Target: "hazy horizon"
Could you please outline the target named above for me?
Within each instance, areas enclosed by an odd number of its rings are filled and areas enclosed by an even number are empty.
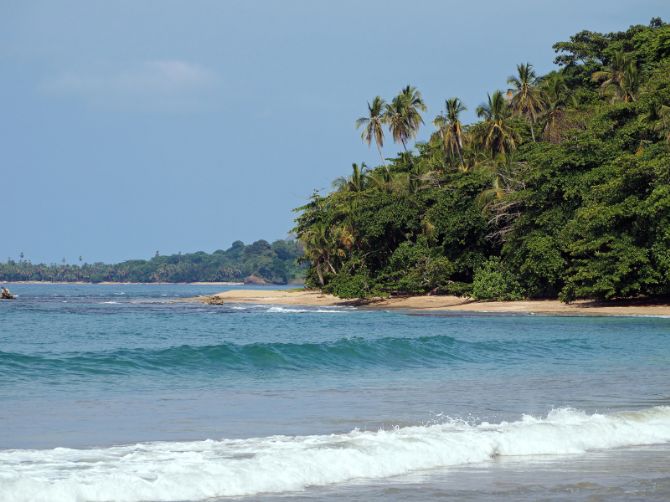
[[[336,5],[304,1],[276,2],[83,2],[4,2],[0,10],[0,60],[4,77],[0,82],[0,149],[3,161],[2,203],[5,208],[0,259],[17,258],[21,252],[33,262],[88,261],[113,262],[162,254],[227,249],[233,241],[273,240],[286,237],[292,226],[293,209],[306,201],[314,189],[329,190],[332,179],[347,174],[353,161],[376,165],[377,152],[363,144],[353,124],[376,94],[389,98],[408,82],[420,89],[429,107],[420,139],[426,139],[446,97],[459,96],[469,108],[464,117],[469,121],[488,92],[502,88],[517,63],[529,61],[543,74],[552,69],[552,44],[584,29],[606,32],[623,30],[632,24],[647,24],[653,16],[670,17],[667,3],[659,0],[579,3],[474,2],[449,6],[442,2],[425,1],[409,5],[398,1],[340,2]],[[392,157],[398,149],[388,139],[383,153]]]

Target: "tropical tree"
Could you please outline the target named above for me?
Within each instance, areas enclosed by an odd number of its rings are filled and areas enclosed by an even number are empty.
[[[373,140],[377,147],[383,166],[385,161],[382,151],[384,140],[384,132],[383,127],[385,119],[384,114],[386,103],[379,95],[373,99],[372,103],[368,102],[368,116],[361,117],[356,120],[356,129],[363,127],[361,138],[370,146]]]
[[[378,189],[385,192],[389,193],[393,191],[394,179],[392,174],[388,166],[384,166],[381,168],[379,168],[373,171],[370,176],[370,181],[373,186]]]
[[[656,133],[668,143],[670,143],[670,107],[658,99],[652,100],[646,113],[641,116],[642,120],[649,126],[652,131]]]
[[[388,125],[390,131],[395,142],[399,142],[403,145],[403,149],[407,152],[407,142],[410,138],[414,138],[423,122],[420,112],[427,109],[419,91],[414,87],[408,85],[389,103],[385,106],[384,120]]]
[[[367,165],[363,162],[360,166],[356,163],[352,163],[352,174],[348,177],[339,177],[333,182],[333,186],[337,191],[360,192],[366,188],[368,180],[367,173]]]
[[[451,159],[458,158],[460,167],[464,165],[463,152],[463,127],[459,117],[460,113],[467,109],[458,98],[451,98],[445,101],[445,112],[437,116],[434,121],[434,125],[438,128],[446,156]]]
[[[481,209],[490,216],[489,223],[492,230],[486,237],[496,240],[505,241],[508,233],[512,231],[513,223],[520,215],[520,200],[516,196],[517,192],[525,188],[522,172],[526,166],[507,157],[504,162],[490,162],[482,165],[491,175],[491,184],[489,188],[481,192],[477,198],[477,202]]]
[[[543,103],[541,94],[537,86],[537,77],[532,65],[529,63],[517,65],[517,75],[508,77],[507,83],[513,87],[508,92],[512,92],[511,107],[515,114],[526,118],[530,125],[532,139],[535,143],[535,138],[534,125],[543,108]]]
[[[316,273],[321,286],[325,286],[325,279],[324,274],[329,271],[335,275],[336,271],[331,260],[331,250],[333,242],[330,230],[326,224],[319,222],[310,226],[303,232],[299,234],[299,238],[304,247],[305,256],[310,262]]]
[[[516,148],[518,141],[518,135],[511,126],[509,122],[511,115],[511,110],[501,91],[498,90],[487,96],[487,103],[481,105],[477,107],[476,112],[478,117],[483,118],[483,122],[480,126],[479,131],[479,139],[484,149],[488,151],[492,157],[503,156],[507,156]]]
[[[413,86],[407,85],[401,92],[402,99],[405,103],[405,115],[411,138],[415,137],[420,127],[424,122],[420,113],[421,111],[425,112],[427,108],[423,100],[420,92]]]
[[[640,83],[640,76],[636,61],[629,55],[622,51],[617,51],[613,56],[607,68],[603,70],[597,71],[592,74],[592,81],[601,83],[601,88],[603,92],[613,90],[612,101],[621,100],[625,102],[635,101],[635,97]]]
[[[553,143],[559,143],[561,140],[561,130],[564,120],[566,107],[571,100],[567,84],[562,74],[558,73],[553,73],[543,80],[541,88],[543,99],[545,105],[543,113],[544,125],[542,133],[545,139]]]

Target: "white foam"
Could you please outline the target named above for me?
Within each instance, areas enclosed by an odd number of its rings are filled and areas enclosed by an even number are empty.
[[[273,306],[266,310],[266,312],[271,313],[346,313],[347,310],[336,309],[330,308],[331,309],[323,308],[311,309],[289,308],[277,306]]]
[[[148,443],[99,449],[0,450],[0,493],[4,502],[135,501],[149,500],[160,501],[200,500],[212,497],[236,496],[297,491],[310,486],[344,482],[357,479],[380,478],[426,469],[485,462],[497,456],[523,456],[577,454],[587,451],[629,446],[666,443],[670,441],[670,407],[658,407],[639,411],[609,415],[589,414],[570,409],[553,410],[545,419],[526,416],[517,422],[471,425],[454,419],[438,425],[408,427],[372,432],[355,431],[345,434],[288,437],[278,436],[240,440]]]
[[[113,301],[102,301],[104,302],[100,302],[100,304],[119,304],[119,302]]]

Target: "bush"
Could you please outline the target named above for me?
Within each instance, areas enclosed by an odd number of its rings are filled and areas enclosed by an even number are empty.
[[[472,296],[472,285],[471,283],[452,281],[454,282],[449,282],[446,286],[440,287],[437,292],[440,294],[446,294],[458,296]]]
[[[363,272],[352,274],[344,272],[340,272],[332,278],[328,284],[323,289],[324,292],[335,295],[340,298],[350,299],[367,298],[385,296],[380,290],[373,285],[367,273]]]
[[[390,258],[386,273],[382,276],[382,280],[390,291],[397,293],[410,294],[420,294],[435,290],[440,290],[448,285],[455,268],[452,262],[444,256],[438,256],[422,242],[416,243],[408,241],[401,243]]]
[[[475,273],[472,288],[472,297],[478,300],[490,300],[494,301],[517,300],[522,299],[524,296],[521,286],[516,279],[504,266],[499,257],[490,257]]]

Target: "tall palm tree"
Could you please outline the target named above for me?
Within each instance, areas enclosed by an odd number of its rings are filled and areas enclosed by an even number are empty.
[[[458,157],[460,166],[464,165],[463,154],[463,129],[459,117],[460,113],[467,109],[458,98],[451,98],[445,101],[445,113],[438,115],[434,121],[434,125],[438,128],[443,144],[446,156],[453,158]]]
[[[517,76],[510,76],[506,82],[513,87],[508,91],[512,93],[511,106],[515,114],[525,117],[529,121],[533,143],[535,140],[534,125],[543,108],[543,104],[541,95],[537,87],[537,77],[532,65],[529,63],[517,65]]]
[[[426,107],[419,91],[414,87],[408,85],[389,103],[385,106],[384,119],[388,125],[393,138],[395,142],[399,142],[403,145],[403,149],[407,152],[407,142],[410,138],[414,138],[423,122],[420,111],[425,111]]]
[[[569,88],[562,74],[558,73],[553,73],[543,80],[541,88],[545,105],[543,116],[544,121],[543,136],[549,141],[553,143],[559,143],[561,140],[561,128],[564,121],[565,109],[571,99],[574,103],[574,97],[568,96]]]
[[[424,124],[423,118],[422,118],[420,113],[421,111],[425,112],[427,108],[423,100],[420,92],[413,86],[407,85],[401,92],[402,99],[405,103],[405,107],[406,119],[408,126],[410,137],[415,138],[420,126]]]
[[[634,101],[640,83],[639,72],[636,61],[629,55],[622,51],[615,53],[607,68],[604,70],[597,71],[592,74],[592,81],[601,83],[601,90],[606,91],[611,89],[615,92],[612,97],[613,101],[619,99],[625,102]]]
[[[383,165],[385,165],[385,160],[382,153],[382,149],[384,140],[384,132],[383,128],[384,122],[384,111],[386,103],[379,95],[373,99],[372,103],[368,102],[368,116],[361,117],[356,120],[356,128],[364,128],[361,135],[362,139],[370,146],[372,141],[374,140],[380,156]]]
[[[501,91],[497,90],[492,95],[488,94],[488,102],[477,107],[476,111],[477,116],[484,119],[481,129],[481,136],[480,140],[483,146],[494,158],[500,155],[506,157],[516,148],[518,140],[518,135],[512,128],[509,123],[509,119],[511,115],[511,111]]]

